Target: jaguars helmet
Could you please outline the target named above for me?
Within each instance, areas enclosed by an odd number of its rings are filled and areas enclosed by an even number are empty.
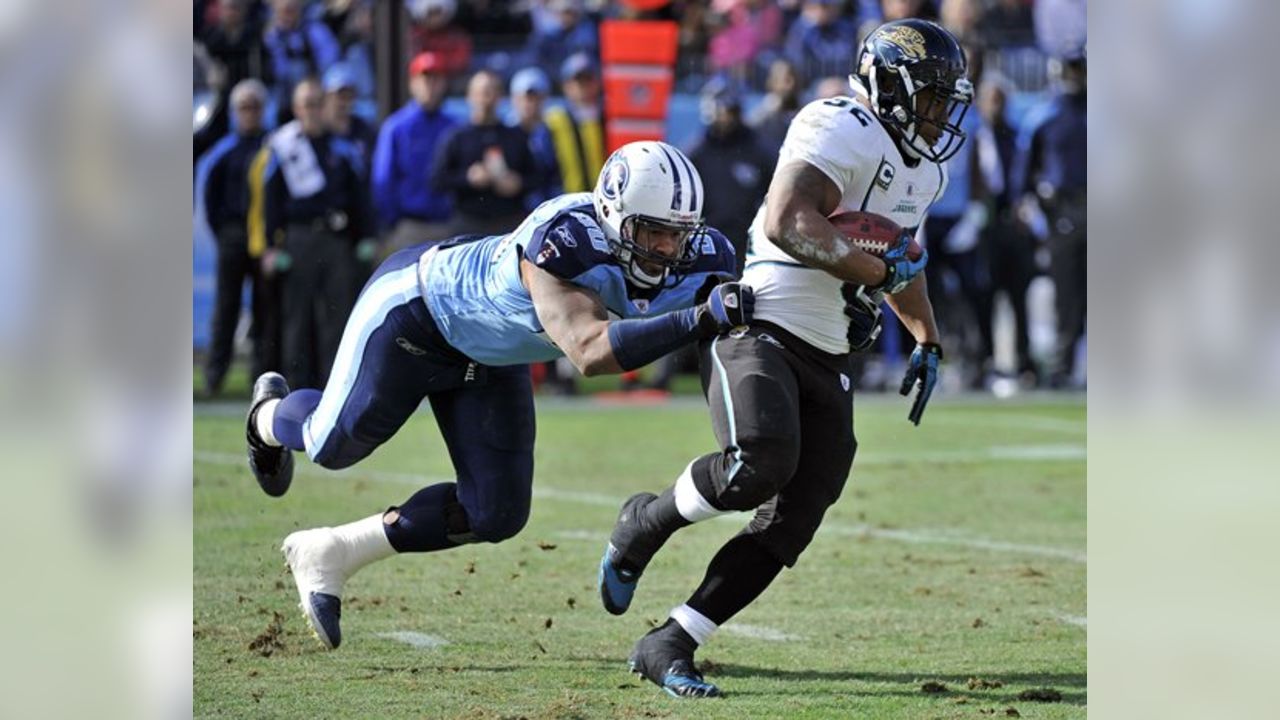
[[[693,165],[680,150],[663,142],[641,141],[627,144],[614,152],[604,164],[593,192],[593,204],[612,251],[629,282],[641,288],[659,287],[670,281],[676,281],[691,268],[696,260],[697,244],[693,239],[703,231],[703,206],[705,195],[700,177]],[[677,232],[677,251],[671,258],[637,244],[638,230],[645,225]]]
[[[855,93],[866,98],[883,123],[899,137],[907,152],[936,163],[945,162],[959,151],[967,136],[959,126],[974,97],[973,85],[967,77],[967,61],[964,51],[954,36],[938,24],[921,19],[905,19],[884,24],[872,32],[864,42],[850,84]],[[927,88],[934,88],[933,102],[946,102],[946,121],[941,125],[938,139],[931,143],[920,132],[932,108],[922,107],[920,95]]]

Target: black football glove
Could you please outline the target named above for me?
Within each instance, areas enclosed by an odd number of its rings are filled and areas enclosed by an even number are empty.
[[[711,288],[707,297],[697,308],[697,322],[703,336],[709,338],[728,331],[734,327],[749,324],[754,306],[754,296],[751,287],[738,282],[734,281],[717,284]]]
[[[882,328],[881,321],[882,312],[879,302],[862,291],[846,291],[844,313],[850,320],[848,339],[851,351],[860,352],[869,349],[881,333]]]

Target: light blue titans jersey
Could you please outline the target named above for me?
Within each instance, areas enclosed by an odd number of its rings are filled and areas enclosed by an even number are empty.
[[[627,283],[593,211],[590,192],[561,195],[539,205],[514,232],[437,250],[426,272],[424,295],[436,323],[450,344],[472,359],[488,366],[504,366],[551,360],[563,354],[545,334],[520,275],[520,258],[525,258],[559,278],[596,292],[612,317],[629,318],[654,316],[694,305],[694,296],[711,275],[733,275],[736,264],[731,243],[717,230],[710,228],[690,241],[698,254],[694,267],[671,288],[640,289]]]

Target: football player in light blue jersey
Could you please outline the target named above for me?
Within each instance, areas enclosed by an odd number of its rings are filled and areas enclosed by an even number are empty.
[[[425,398],[429,401],[456,470],[456,480],[426,487],[391,509],[338,527],[303,530],[289,535],[282,545],[309,624],[326,648],[339,646],[341,593],[346,580],[363,566],[397,553],[441,550],[472,542],[499,542],[518,534],[529,517],[535,424],[529,363],[567,356],[584,375],[615,373],[638,368],[689,342],[718,335],[749,321],[753,299],[749,288],[726,280],[736,267],[731,242],[702,222],[703,186],[695,168],[679,150],[660,142],[637,142],[621,148],[609,158],[592,193],[566,194],[543,203],[513,232],[500,236],[458,238],[440,245],[410,247],[389,257],[369,280],[350,316],[325,390],[289,389],[280,374],[266,373],[256,380],[246,428],[250,468],[264,491],[278,497],[290,488],[294,451],[304,451],[317,465],[336,470],[359,462],[399,430]]]

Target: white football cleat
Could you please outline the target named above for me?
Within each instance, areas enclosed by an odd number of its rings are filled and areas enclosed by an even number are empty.
[[[286,537],[281,548],[294,579],[300,597],[300,606],[309,625],[318,639],[329,649],[336,649],[341,643],[340,615],[343,586],[349,577],[369,563],[388,557],[396,552],[386,537],[381,514],[376,515],[334,528],[320,528],[295,532]]]
[[[297,588],[304,617],[315,635],[327,649],[336,649],[341,643],[340,617],[342,588],[351,573],[347,568],[345,549],[335,536],[332,528],[320,528],[295,532],[286,537],[281,548]]]

